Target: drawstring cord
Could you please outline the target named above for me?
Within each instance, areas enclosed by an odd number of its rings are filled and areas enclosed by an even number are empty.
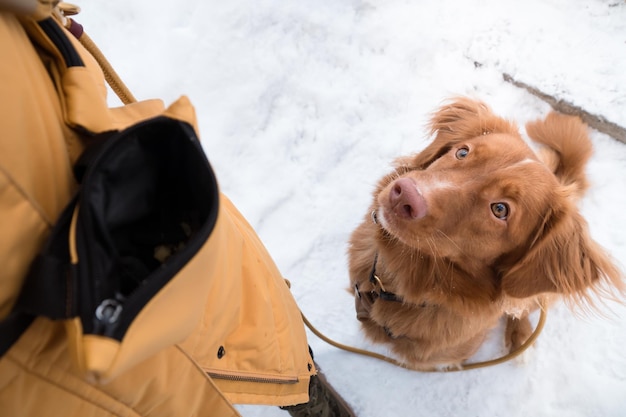
[[[73,34],[97,62],[103,72],[105,79],[113,91],[125,105],[138,102],[131,92],[118,75],[101,51],[89,36],[84,32],[83,27],[68,16],[77,15],[80,11],[80,7],[67,3],[62,2],[57,5],[58,11],[56,15],[67,29]]]
[[[98,63],[104,74],[105,79],[113,91],[125,105],[137,102],[136,99],[128,88],[123,82],[100,50],[90,37],[86,33],[82,32],[82,34],[78,39],[85,48],[94,58]],[[71,19],[67,19],[73,24],[77,24]]]

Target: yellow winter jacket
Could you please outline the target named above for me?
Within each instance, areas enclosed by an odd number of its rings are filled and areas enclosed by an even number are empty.
[[[223,416],[238,415],[231,403],[286,405],[307,402],[309,377],[315,373],[298,308],[276,266],[250,226],[227,198],[221,195],[217,223],[211,235],[198,254],[185,267],[183,272],[161,289],[134,321],[136,339],[125,341],[110,362],[104,360],[111,351],[76,348],[74,336],[80,330],[72,320],[56,321],[38,316],[0,359],[0,409],[3,416],[48,416],[67,415],[94,416]],[[160,114],[196,125],[193,108],[184,96],[166,109],[159,100],[144,101],[112,109],[107,106],[103,74],[93,59],[57,20],[50,18],[52,11],[41,6],[36,14],[24,17],[0,10],[0,323],[10,315],[33,257],[39,252],[57,218],[77,188],[71,167],[94,134],[122,129]],[[68,36],[83,65],[71,66],[42,29],[42,21]],[[169,323],[175,323],[176,330],[163,336],[159,323],[149,316],[156,309],[167,309]],[[140,344],[150,348],[139,351],[134,348]]]

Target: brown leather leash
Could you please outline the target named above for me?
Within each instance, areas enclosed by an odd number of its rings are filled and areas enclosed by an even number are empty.
[[[525,352],[537,339],[545,324],[547,315],[545,306],[541,303],[539,320],[535,329],[528,339],[516,349],[503,356],[494,359],[472,363],[462,364],[458,367],[443,368],[439,368],[431,370],[421,370],[415,369],[393,358],[374,352],[346,345],[335,341],[326,336],[317,329],[313,325],[301,311],[302,318],[307,327],[318,337],[322,340],[331,345],[342,350],[384,361],[405,369],[423,372],[453,372],[477,369],[497,365],[511,360]]]
[[[420,370],[412,368],[406,364],[385,355],[350,346],[337,342],[320,332],[306,317],[301,311],[302,318],[306,326],[318,337],[322,340],[331,345],[342,350],[384,361],[405,369],[423,372],[454,372],[470,370],[488,367],[503,363],[513,359],[523,353],[534,344],[544,327],[547,316],[547,308],[542,300],[540,303],[540,316],[537,324],[533,332],[527,340],[516,349],[503,356],[494,359],[472,363],[462,364],[457,367],[439,368],[431,370]],[[290,286],[290,282],[286,280],[287,284]]]

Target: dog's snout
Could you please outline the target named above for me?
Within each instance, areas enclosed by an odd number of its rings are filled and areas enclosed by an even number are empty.
[[[426,201],[419,191],[414,181],[409,178],[401,178],[392,183],[389,195],[389,201],[391,208],[396,215],[402,218],[411,219],[418,219],[423,217],[427,214]]]

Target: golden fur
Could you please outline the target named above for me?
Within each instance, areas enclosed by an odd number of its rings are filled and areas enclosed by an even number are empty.
[[[583,169],[592,152],[585,125],[578,118],[554,113],[526,125],[527,134],[542,147],[536,154],[521,137],[515,124],[496,116],[484,103],[467,98],[456,98],[434,113],[430,126],[434,141],[418,154],[396,160],[394,171],[382,179],[374,192],[372,204],[364,220],[351,235],[349,250],[350,285],[364,294],[380,289],[369,279],[376,255],[376,271],[387,291],[396,294],[402,301],[375,300],[360,317],[365,334],[376,342],[386,343],[410,366],[417,369],[430,369],[441,366],[457,366],[476,352],[487,334],[504,315],[508,317],[506,344],[511,350],[524,342],[532,332],[527,314],[537,307],[539,298],[564,297],[575,305],[592,304],[591,294],[624,290],[620,273],[603,250],[590,238],[587,225],[576,208],[576,202],[588,186]]]

